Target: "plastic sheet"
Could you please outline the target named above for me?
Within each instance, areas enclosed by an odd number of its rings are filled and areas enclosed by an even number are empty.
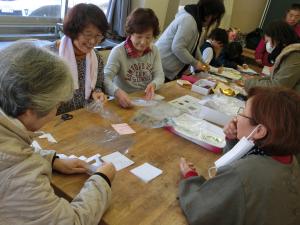
[[[157,105],[160,102],[156,100],[147,100],[143,98],[131,98],[131,101],[133,105],[138,106],[148,107]]]
[[[105,155],[113,152],[118,151],[123,154],[127,154],[130,150],[130,147],[134,144],[134,140],[132,136],[130,135],[119,135],[114,129],[110,127],[90,126],[80,131],[75,138],[75,140],[81,140],[79,141],[78,142],[78,148],[85,148],[87,145],[90,148],[102,149],[101,154],[101,155]],[[67,142],[69,140],[66,140],[66,144]]]
[[[119,116],[117,114],[110,110],[104,107],[101,101],[93,101],[85,105],[85,109],[90,112],[97,113],[103,118],[106,119],[110,120],[112,122],[116,123],[121,122],[121,120]]]
[[[217,94],[209,96],[208,96],[201,100],[200,103],[213,109],[223,113],[229,116],[235,116],[237,113],[240,107],[244,107],[245,106],[245,102],[235,98],[222,95],[223,94]]]
[[[149,128],[160,128],[162,127],[169,126],[171,122],[172,124],[172,120],[170,120],[171,117],[175,117],[180,115],[184,112],[183,111],[175,107],[170,104],[165,102],[161,102],[154,106],[152,106],[138,110],[132,119],[132,123],[133,122],[137,123],[144,127]]]

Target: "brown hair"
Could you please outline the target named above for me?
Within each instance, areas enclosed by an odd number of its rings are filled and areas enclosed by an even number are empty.
[[[138,33],[139,34],[144,32],[152,28],[153,30],[153,36],[156,37],[158,36],[160,32],[159,23],[158,19],[153,10],[149,8],[137,8],[128,16],[126,21],[125,28],[127,35],[130,35],[134,33]]]
[[[262,139],[256,141],[256,145],[263,150],[269,155],[286,155],[300,153],[300,95],[296,92],[290,89],[276,87],[270,88],[255,87],[250,89],[248,95],[249,99],[251,99],[251,115],[254,121],[251,121],[252,125],[256,125],[253,123],[261,124],[265,126],[267,130],[267,135]]]
[[[87,26],[91,24],[98,28],[104,37],[105,36],[108,29],[108,23],[105,15],[101,9],[95,5],[91,4],[86,4],[82,3],[76,5],[68,11],[67,15],[64,20],[63,29],[65,34],[71,38],[73,40],[77,38],[80,32],[82,32]]]

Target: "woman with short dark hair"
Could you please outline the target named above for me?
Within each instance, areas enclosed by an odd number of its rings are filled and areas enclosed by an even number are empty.
[[[286,22],[282,21],[272,21],[266,29],[265,38],[267,42],[271,49],[270,51],[269,60],[275,62],[270,77],[249,79],[245,81],[245,89],[248,90],[252,87],[259,86],[281,86],[290,88],[300,92],[300,46],[299,39],[293,29]]]
[[[219,24],[225,12],[223,0],[199,0],[198,4],[186,5],[183,10],[180,10],[173,21],[165,30],[156,43],[161,55],[163,69],[167,80],[173,80],[179,78],[186,69],[191,65],[197,70],[207,70],[209,67],[202,61],[199,46],[199,42],[203,27],[207,30],[215,23]]]
[[[70,9],[64,20],[63,29],[65,35],[60,41],[56,41],[54,45],[50,47],[59,53],[59,55],[67,61],[72,73],[74,84],[74,94],[72,100],[66,103],[62,104],[58,110],[58,114],[67,112],[82,108],[89,99],[100,100],[104,102],[106,98],[103,92],[103,79],[104,81],[103,72],[103,60],[99,53],[93,48],[99,43],[104,40],[108,26],[107,20],[102,10],[95,5],[82,3],[77,5]]]
[[[152,44],[154,38],[159,35],[159,22],[153,10],[148,8],[137,8],[127,18],[125,27],[127,35],[127,39],[112,49],[104,70],[105,78],[105,87],[108,94],[115,96],[121,106],[125,108],[133,106],[127,94],[140,90],[145,90],[145,95],[146,99],[153,99],[155,90],[160,88],[164,81],[164,77],[159,52],[156,46]]]
[[[76,197],[70,202],[56,195],[51,185],[51,178],[53,170],[64,174],[76,174],[88,172],[89,166],[86,162],[78,159],[68,159],[58,158],[54,150],[35,149],[31,145],[36,131],[54,118],[61,103],[69,100],[73,95],[73,81],[68,65],[57,56],[28,42],[17,42],[2,50],[0,54],[0,197],[0,224],[10,224],[39,225],[43,224],[82,225],[94,225],[98,224],[111,199],[111,183],[114,177],[115,170],[113,164],[107,164],[97,169],[97,173],[89,177]]]
[[[298,213],[300,209],[300,168],[294,154],[300,154],[300,97],[298,93],[292,90],[279,88],[264,88],[258,87],[249,90],[249,97],[244,108],[224,129],[228,144],[227,149],[231,149],[242,138],[251,135],[254,145],[242,158],[219,167],[215,176],[208,180],[198,175],[191,163],[187,163],[185,159],[181,159],[180,166],[184,179],[180,182],[179,195],[180,204],[190,225],[202,224],[243,225],[263,224],[270,225],[280,225],[285,224],[296,225],[300,224],[300,217]]]

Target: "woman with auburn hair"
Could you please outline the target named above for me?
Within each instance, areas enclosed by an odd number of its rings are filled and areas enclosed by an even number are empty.
[[[97,168],[97,172],[88,178],[77,196],[70,202],[56,195],[51,185],[51,177],[53,171],[65,174],[72,174],[87,173],[89,166],[86,162],[78,159],[62,159],[57,157],[54,150],[35,149],[31,146],[33,138],[38,136],[34,132],[53,119],[61,102],[69,101],[73,94],[73,81],[68,66],[57,56],[28,42],[17,42],[2,50],[0,56],[0,197],[0,223],[7,225],[17,224],[30,225],[52,224],[71,225],[94,225],[98,224],[111,199],[111,191],[110,184],[114,177],[115,170],[113,164],[107,164],[101,167]]]
[[[103,82],[104,81],[103,70],[104,65],[103,60],[99,53],[93,48],[99,43],[104,40],[108,27],[108,23],[105,15],[101,9],[95,5],[82,3],[76,5],[70,9],[64,20],[63,29],[65,36],[60,40],[55,42],[50,48],[52,50],[57,52],[58,50],[60,56],[66,60],[71,70],[74,84],[74,94],[72,99],[68,102],[61,105],[58,110],[58,114],[69,112],[83,107],[88,100],[92,99],[104,102],[106,101],[106,97],[103,92],[104,87]]]
[[[257,87],[249,90],[249,97],[243,110],[239,110],[239,115],[223,128],[227,138],[227,145],[225,151],[232,148],[239,140],[252,134],[252,138],[255,145],[242,158],[218,168],[215,176],[208,180],[198,175],[192,163],[187,163],[183,157],[180,163],[180,167],[183,178],[179,188],[179,196],[180,204],[190,224],[194,225],[198,224],[247,225],[259,224],[274,225],[280,225],[285,224],[296,225],[300,224],[300,194],[299,190],[300,184],[300,168],[294,154],[300,154],[300,97],[298,93],[289,89],[275,88],[265,88]]]

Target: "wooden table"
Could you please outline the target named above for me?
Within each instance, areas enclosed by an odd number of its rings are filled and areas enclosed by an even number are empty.
[[[178,191],[178,184],[180,180],[179,165],[179,161],[180,157],[184,157],[193,162],[198,170],[199,173],[207,177],[207,170],[219,156],[206,150],[195,144],[171,133],[164,129],[147,129],[129,122],[137,109],[121,109],[114,101],[106,105],[109,109],[113,110],[121,117],[123,122],[129,123],[136,133],[127,137],[125,142],[119,144],[124,146],[132,144],[126,156],[136,163],[118,172],[112,184],[112,203],[102,219],[101,224],[118,225],[148,224],[177,225],[187,224],[186,220],[179,206],[177,195]],[[114,151],[113,149],[104,149],[99,141],[99,137],[103,131],[104,127],[110,128],[110,123],[101,118],[99,115],[88,112],[84,110],[73,111],[74,119],[66,121],[55,127],[54,126],[59,119],[58,117],[41,129],[44,131],[50,132],[58,142],[57,144],[49,144],[39,139],[39,141],[43,147],[56,150],[59,153],[63,153],[69,155],[73,154],[79,156],[83,155],[88,157],[98,153],[103,156]],[[89,175],[65,175],[54,173],[53,175],[52,184],[57,193],[69,200],[73,199],[79,192],[85,181]],[[146,184],[137,177],[130,173],[131,169],[144,163],[147,162],[163,170],[163,174]],[[174,81],[166,84],[157,93],[164,96],[168,101],[186,94],[189,94],[200,98],[201,96],[185,88],[178,86]]]

